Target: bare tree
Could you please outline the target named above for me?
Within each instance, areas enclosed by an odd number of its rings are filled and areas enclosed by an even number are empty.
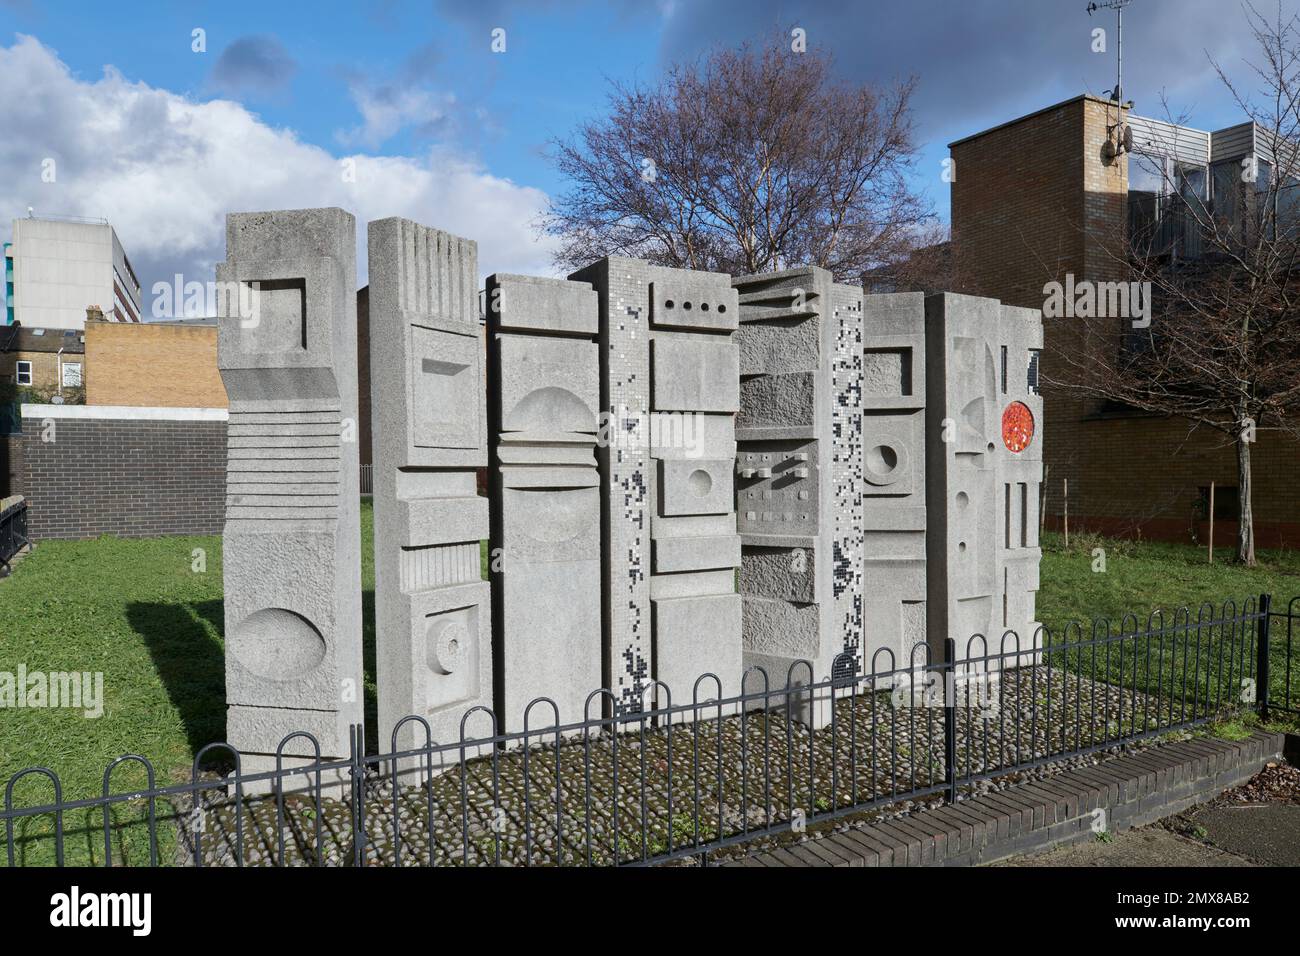
[[[1125,241],[1108,249],[1134,285],[1087,290],[1099,300],[1103,295],[1131,303],[1149,289],[1149,320],[1077,323],[1077,335],[1061,337],[1049,358],[1052,384],[1142,410],[1186,419],[1193,430],[1209,429],[1235,448],[1240,509],[1236,559],[1247,565],[1255,565],[1251,447],[1264,429],[1278,437],[1300,437],[1300,275],[1300,184],[1296,150],[1300,140],[1300,19],[1269,19],[1247,4],[1245,10],[1261,53],[1260,63],[1250,65],[1260,84],[1255,98],[1245,95],[1212,58],[1212,65],[1244,113],[1255,123],[1255,152],[1242,160],[1195,173],[1164,160],[1149,166],[1164,185],[1130,220]],[[1141,160],[1136,153],[1130,160],[1130,177]],[[1172,140],[1181,124],[1171,120]]]
[[[914,80],[886,90],[834,82],[827,56],[813,51],[797,53],[775,44],[715,51],[698,63],[673,67],[661,83],[651,88],[613,86],[606,117],[582,125],[570,139],[552,142],[553,160],[572,186],[555,200],[541,223],[544,231],[562,238],[556,264],[575,269],[609,253],[634,256],[667,266],[748,274],[811,263],[852,278],[909,248],[915,228],[928,220],[927,209],[903,178],[916,156],[909,106]]]

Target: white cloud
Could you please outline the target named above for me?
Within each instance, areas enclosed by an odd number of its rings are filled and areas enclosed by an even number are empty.
[[[346,144],[360,144],[374,149],[400,130],[410,125],[427,136],[448,123],[450,113],[456,102],[455,96],[448,93],[438,93],[425,89],[387,85],[374,88],[355,83],[350,90],[352,98],[362,116],[363,126],[340,135],[340,141]]]
[[[0,47],[0,89],[4,89],[6,106],[0,145],[0,218],[23,216],[29,204],[40,213],[103,217],[112,222],[133,261],[146,294],[154,282],[181,271],[187,280],[207,281],[224,255],[224,216],[228,212],[340,205],[355,215],[358,223],[358,274],[365,282],[365,222],[383,217],[401,215],[478,241],[480,271],[553,274],[550,240],[536,238],[532,223],[547,201],[544,192],[492,175],[467,156],[436,148],[421,156],[339,156],[300,140],[292,129],[275,129],[237,103],[225,99],[202,102],[127,79],[110,66],[95,83],[77,79],[55,53],[33,38],[20,35],[11,47]],[[56,182],[42,182],[42,161],[55,159]],[[355,161],[355,183],[344,182],[342,159]]]

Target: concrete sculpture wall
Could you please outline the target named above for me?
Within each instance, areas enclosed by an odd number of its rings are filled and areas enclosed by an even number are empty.
[[[391,747],[393,729],[408,714],[427,719],[435,743],[457,742],[463,713],[476,705],[492,706],[491,602],[489,585],[480,578],[480,541],[488,536],[488,501],[477,495],[475,469],[487,465],[487,420],[479,320],[476,243],[394,217],[368,224],[371,386],[373,417],[377,673],[380,746]],[[400,750],[424,745],[423,729],[408,721],[397,743]],[[491,722],[481,717],[465,727],[466,738],[486,736]]]
[[[1037,517],[1041,469],[1041,439],[1035,432],[1041,419],[1042,401],[1037,395],[1037,355],[1042,343],[1041,319],[1035,311],[1003,306],[995,300],[944,294],[926,298],[927,430],[928,579],[929,583],[928,633],[932,652],[940,660],[944,637],[954,637],[963,656],[970,635],[986,635],[991,653],[998,651],[1003,633],[1011,628],[1021,635],[1021,648],[1031,648],[1037,624],[1033,619],[1038,565]]]
[[[597,295],[588,283],[495,274],[487,282],[488,354],[488,400],[491,446],[491,536],[495,705],[503,730],[521,730],[526,706],[536,697],[548,696],[556,703],[562,724],[582,720],[585,697],[601,685],[602,635],[601,489],[595,456],[600,404]],[[538,706],[530,717],[530,727],[549,726],[555,716],[549,707]]]
[[[910,665],[912,647],[926,641],[927,556],[926,549],[926,401],[925,298],[923,293],[867,296],[864,301],[863,374],[862,394],[864,467],[863,475],[864,575],[868,585],[864,595],[864,637],[868,652],[865,662],[867,670],[885,671]]]
[[[946,638],[985,634],[994,652],[1007,629],[1032,653],[1037,583],[1042,404],[1036,381],[1043,334],[1038,313],[961,295],[863,295],[817,267],[733,279],[611,256],[563,280],[497,274],[486,281],[487,346],[480,331],[475,243],[395,217],[369,224],[371,402],[374,410],[378,742],[386,749],[402,717],[424,717],[437,744],[456,743],[465,711],[480,705],[496,712],[499,731],[518,731],[534,698],[551,698],[562,723],[581,722],[592,690],[612,691],[593,715],[633,715],[652,702],[691,702],[700,675],[716,674],[724,697],[762,688],[740,683],[747,665],[763,667],[773,689],[871,672],[875,651],[890,649],[883,666],[907,667],[920,640],[940,659]],[[267,769],[280,739],[302,729],[315,735],[326,758],[348,753],[348,725],[362,722],[360,559],[358,489],[354,219],[343,210],[328,209],[230,215],[220,314],[219,364],[230,401],[225,556],[228,739],[246,754],[245,770]],[[830,719],[829,695],[793,702],[798,718],[820,727]],[[487,535],[492,552],[490,585],[480,579],[480,540]],[[556,712],[540,704],[528,718],[532,730],[550,727]],[[420,747],[424,734],[409,723],[398,748]],[[477,495],[476,468],[490,467],[489,497]],[[299,760],[312,753],[301,739],[288,749]],[[719,692],[711,680],[700,687],[702,701]]]
[[[354,434],[356,413],[355,221],[349,213],[333,208],[228,215],[226,261],[217,266],[218,281],[240,291],[219,297],[219,365],[229,400],[227,496],[224,535],[225,646],[228,741],[246,754],[242,766],[245,773],[273,769],[276,746],[290,733],[307,730],[318,739],[324,757],[347,756],[350,724],[362,723],[361,607],[358,452]],[[285,751],[303,758],[314,751],[299,737]]]
[[[649,561],[652,481],[650,457],[651,408],[649,277],[647,264],[638,260],[617,257],[603,259],[569,277],[594,289],[598,303],[599,384],[602,421],[597,451],[601,481],[601,587],[603,594],[602,649],[600,685],[612,691],[615,702],[603,702],[604,712],[633,713],[642,710],[644,689],[653,681],[653,634]]]
[[[863,583],[862,306],[861,289],[834,283],[830,273],[816,267],[734,279],[740,303],[740,412],[737,418],[737,522],[742,538],[741,586],[745,663],[764,667],[774,687],[809,681],[807,667],[791,667],[802,659],[811,663],[815,681],[863,669]],[[828,706],[810,707],[804,702],[800,714],[820,726],[830,718]]]
[[[741,562],[735,512],[735,414],[739,408],[739,346],[733,341],[739,318],[739,300],[728,275],[654,267],[649,270],[652,362],[651,397],[656,427],[652,442],[654,514],[652,518],[653,572],[651,583],[655,640],[655,678],[668,686],[674,704],[693,703],[697,677],[713,673],[719,682],[702,681],[697,692],[701,700],[739,695],[743,665],[741,632],[742,602],[735,585],[735,570]],[[702,710],[702,716],[714,716],[716,711]]]

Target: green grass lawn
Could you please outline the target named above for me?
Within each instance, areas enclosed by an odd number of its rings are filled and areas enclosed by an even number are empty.
[[[99,795],[105,766],[123,753],[140,753],[154,762],[160,784],[188,781],[192,756],[201,745],[224,738],[221,537],[213,536],[138,540],[107,538],[81,542],[44,541],[18,564],[12,577],[0,582],[0,671],[87,671],[104,673],[104,714],[88,720],[77,710],[0,709],[0,785],[24,766],[47,766],[60,776],[65,800]],[[1055,536],[1046,537],[1039,596],[1040,620],[1057,630],[1070,620],[1109,616],[1116,625],[1126,611],[1144,615],[1158,605],[1169,608],[1272,592],[1280,610],[1300,589],[1300,552],[1262,553],[1260,567],[1249,570],[1232,565],[1226,549],[1209,566],[1203,549],[1075,536],[1067,552]],[[372,510],[368,499],[362,506],[367,721],[374,727]],[[28,776],[16,787],[16,805],[47,803],[51,795],[47,782]],[[143,787],[145,773],[136,765],[123,766],[114,777],[114,792]],[[94,839],[85,838],[76,858],[97,861]],[[1094,572],[1095,548],[1106,549],[1106,571]],[[196,549],[201,549],[207,566],[196,571]]]

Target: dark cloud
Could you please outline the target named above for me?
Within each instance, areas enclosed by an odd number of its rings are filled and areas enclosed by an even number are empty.
[[[263,94],[275,92],[285,87],[297,70],[297,64],[278,40],[271,35],[248,35],[236,39],[222,51],[213,68],[208,83],[213,89],[236,95],[248,93]]]
[[[915,102],[919,134],[926,139],[949,141],[1083,92],[1103,93],[1115,83],[1115,14],[1103,9],[1089,17],[1085,0],[911,0],[907,2],[720,0],[708,4],[678,3],[667,20],[659,57],[665,63],[694,58],[714,45],[732,46],[746,38],[788,37],[794,25],[806,30],[809,45],[830,50],[840,75],[850,80],[886,82],[916,74],[920,81]],[[1195,125],[1227,125],[1240,119],[1207,60],[1207,51],[1248,84],[1251,78],[1241,59],[1253,56],[1256,48],[1241,6],[1222,0],[1136,0],[1125,12],[1125,92],[1141,114],[1163,116],[1160,92]],[[1092,29],[1106,29],[1107,53],[1092,53]],[[1271,17],[1277,8],[1267,0],[1258,8]],[[1284,15],[1296,11],[1297,0],[1284,2]]]

